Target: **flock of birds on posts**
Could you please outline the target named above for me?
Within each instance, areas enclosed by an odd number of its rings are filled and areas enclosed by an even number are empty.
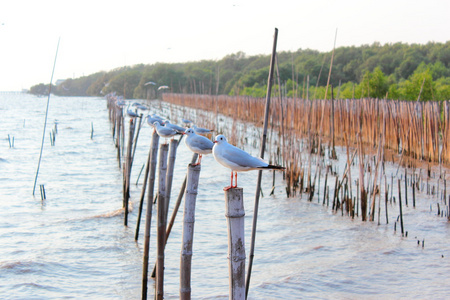
[[[225,187],[224,190],[237,187],[237,172],[241,172],[253,170],[283,170],[286,168],[279,166],[270,164],[258,157],[253,156],[241,149],[229,143],[224,135],[216,135],[214,142],[203,135],[213,133],[213,130],[194,126],[190,127],[192,121],[185,119],[181,119],[185,127],[170,123],[170,120],[165,120],[161,117],[155,114],[145,116],[145,118],[150,126],[154,128],[159,136],[167,140],[177,135],[186,135],[185,143],[189,150],[199,155],[198,162],[194,165],[200,165],[201,161],[202,155],[213,154],[215,160],[222,165],[231,170],[231,177],[230,186]],[[136,102],[131,105],[135,110],[130,109],[130,103],[126,111],[129,118],[139,118],[142,114],[138,114],[138,110],[147,111],[148,107]],[[117,100],[116,105],[123,107],[127,104],[122,100]],[[233,174],[234,176],[234,185],[233,182]]]

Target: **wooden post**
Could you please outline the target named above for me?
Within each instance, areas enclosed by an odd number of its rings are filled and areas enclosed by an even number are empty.
[[[124,204],[125,212],[124,221],[124,225],[127,226],[128,220],[128,209],[130,193],[129,190],[132,165],[132,148],[134,132],[135,127],[135,123],[133,119],[130,119],[129,135],[129,139],[127,149],[126,170],[126,172],[124,172],[124,179],[125,183],[124,188]]]
[[[401,181],[402,180],[398,179],[399,198],[399,205],[400,221],[402,237],[404,234],[403,217],[402,213],[402,209],[401,192]]]
[[[160,144],[159,163],[159,186],[158,190],[157,211],[157,256],[156,289],[156,300],[163,300],[164,290],[164,260],[165,258],[164,253],[165,243],[166,221],[166,214],[165,210],[166,204],[166,182],[167,164],[168,144]]]
[[[243,188],[232,188],[225,191],[225,203],[228,233],[228,254],[229,276],[229,299],[236,300],[245,299],[245,251],[244,228],[244,217],[245,215],[243,197]]]
[[[165,243],[167,244],[168,239],[175,221],[176,216],[181,203],[183,197],[185,193],[186,186],[187,180],[187,174],[186,174],[179,193],[176,203],[175,203],[171,218],[167,226],[166,233],[166,241]],[[197,161],[198,155],[197,153],[194,153],[191,162],[191,164],[193,164]],[[156,275],[156,263],[151,276],[153,279]]]
[[[407,168],[405,165],[405,205],[408,206],[408,202],[407,191]]]
[[[166,192],[165,211],[166,215],[165,216],[166,222],[168,217],[169,204],[170,200],[174,169],[176,156],[178,141],[174,139],[172,139],[169,144],[169,153],[167,166],[166,183]]]
[[[158,135],[156,134],[158,133],[154,132],[152,138],[152,142],[149,149],[148,159],[147,162],[144,176],[142,190],[141,189],[140,203],[138,213],[136,228],[135,237],[136,242],[138,239],[140,224],[141,217],[142,213],[143,205],[149,174],[152,161],[152,155],[155,149],[156,149],[157,152],[157,142],[155,145],[155,140],[154,135]],[[155,163],[152,168],[156,168],[156,160],[155,158]],[[154,188],[154,183],[153,186]],[[156,154],[155,157],[156,158]]]
[[[132,159],[134,159],[135,153],[136,148],[139,135],[142,123],[142,114],[140,114],[139,119],[139,123],[137,127],[136,133],[134,137],[133,146]],[[136,127],[136,124],[135,125]]]
[[[150,235],[151,222],[153,202],[154,192],[154,187],[156,168],[158,147],[159,139],[159,135],[154,131],[152,135],[151,151],[150,158],[150,163],[149,186],[147,196],[147,208],[146,212],[145,235],[144,250],[143,261],[142,298],[143,300],[147,299],[148,268],[149,255]],[[137,225],[136,236],[138,233],[138,227]]]
[[[260,157],[264,158],[265,147],[267,132],[269,113],[272,86],[274,67],[275,63],[277,42],[278,30],[279,29],[275,28],[271,60],[268,79],[265,108],[264,125],[260,151]],[[262,173],[261,169],[258,173],[257,184],[255,196],[254,211],[252,226],[251,242],[250,249],[249,261],[247,277],[246,282],[242,284],[245,290],[245,298],[247,298],[248,294],[248,289],[249,287],[253,261],[256,236],[257,218],[259,206],[259,199],[261,192],[261,187]],[[243,266],[242,274],[245,274],[245,262]],[[245,285],[247,288],[245,289]]]
[[[195,209],[201,165],[195,165],[189,164],[187,176],[187,187],[185,195],[185,202],[183,226],[181,255],[180,266],[180,299],[191,299],[191,266],[195,217]]]

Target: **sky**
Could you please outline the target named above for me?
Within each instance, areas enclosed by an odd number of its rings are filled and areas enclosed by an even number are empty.
[[[450,40],[450,1],[446,0],[388,0],[343,0],[339,1],[325,0],[279,0],[275,1],[245,0],[165,0],[155,1],[129,0],[125,1],[105,0],[0,0],[0,91],[19,91],[40,83],[49,84],[58,43],[60,41],[53,80],[82,77],[101,71],[108,71],[119,67],[161,62],[168,63],[207,60],[219,60],[228,55],[242,51],[248,55],[271,54],[274,31],[278,28],[277,51],[295,51],[299,49],[312,49],[320,51],[332,51],[336,29],[337,33],[336,47],[369,44],[376,42],[383,44],[396,42],[425,44],[430,41],[443,42]]]

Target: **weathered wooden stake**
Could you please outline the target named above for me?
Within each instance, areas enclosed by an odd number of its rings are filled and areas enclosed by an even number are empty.
[[[171,218],[167,226],[166,233],[166,241],[165,243],[167,244],[168,239],[175,221],[176,216],[178,211],[183,197],[185,193],[186,186],[187,180],[187,174],[186,174],[179,193],[176,203],[175,203]],[[197,153],[194,153],[191,162],[191,164],[193,164],[197,161],[198,155]],[[155,265],[151,276],[153,279],[156,275],[156,264]]]
[[[403,217],[402,213],[402,209],[401,192],[401,181],[402,180],[398,179],[399,198],[399,205],[400,221],[402,237],[404,234]]]
[[[166,215],[165,218],[167,222],[168,215],[169,205],[171,194],[172,183],[173,179],[173,175],[175,163],[178,141],[174,139],[172,139],[169,144],[169,153],[167,166],[166,181],[166,192],[165,211]]]
[[[159,163],[159,177],[158,175],[159,183],[158,193],[157,208],[157,262],[156,266],[157,270],[156,275],[156,300],[163,300],[164,290],[164,261],[165,257],[164,252],[165,247],[166,219],[166,214],[165,210],[166,204],[166,182],[167,164],[168,144],[160,144]]]
[[[155,175],[156,171],[157,157],[159,138],[159,135],[154,131],[152,135],[152,139],[150,157],[150,172],[148,180],[149,182],[149,186],[147,196],[146,222],[145,225],[145,237],[144,248],[143,263],[142,296],[143,300],[147,299],[148,267],[149,256],[150,238],[151,221],[153,204],[154,190]],[[138,222],[136,232],[135,239],[137,239],[139,227],[139,223]]]
[[[126,168],[126,172],[124,172],[124,179],[125,183],[124,188],[124,206],[125,210],[124,217],[124,225],[127,226],[128,224],[128,210],[129,206],[130,190],[130,180],[132,165],[132,148],[134,132],[135,127],[135,123],[133,119],[130,119],[129,134],[129,139],[127,149],[127,154],[125,166]]]
[[[232,188],[225,191],[225,203],[228,233],[228,254],[229,276],[229,299],[236,300],[245,299],[245,250],[244,227],[244,219],[245,213],[244,209],[243,192],[243,188]]]
[[[185,202],[183,226],[181,255],[180,268],[180,299],[186,300],[187,299],[191,299],[191,266],[194,230],[195,216],[195,209],[201,165],[195,165],[190,164],[188,167],[187,180],[187,186],[185,196]]]
[[[274,67],[276,55],[277,39],[279,29],[275,28],[274,36],[271,59],[266,96],[265,111],[263,128],[263,132],[260,151],[260,157],[264,158],[265,147],[267,131],[269,114],[270,103],[272,86]],[[247,298],[251,275],[254,255],[254,250],[255,246],[256,236],[257,219],[259,206],[259,198],[262,190],[261,189],[262,172],[261,169],[258,173],[257,184],[255,196],[254,211],[252,226],[252,230],[251,239],[249,260],[247,277],[246,280],[246,284],[243,284],[244,289],[246,285],[245,294],[245,298]],[[242,274],[245,274],[245,263],[243,266]]]
[[[149,151],[143,182],[143,184],[140,197],[140,203],[139,207],[136,228],[135,235],[135,239],[137,242],[139,234],[140,223],[142,212],[144,199],[149,175],[151,167],[153,167],[153,173],[155,175],[156,162],[157,144],[158,146],[159,137],[157,134],[155,130],[152,136],[152,141],[150,146]],[[152,192],[153,194],[154,182],[154,175],[153,176],[152,188]],[[154,158],[154,164],[152,164],[152,158]],[[155,134],[158,138],[155,139]]]

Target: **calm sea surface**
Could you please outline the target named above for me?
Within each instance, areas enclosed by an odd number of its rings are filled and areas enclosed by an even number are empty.
[[[34,197],[33,188],[39,156],[47,98],[17,93],[0,93],[0,299],[140,299],[143,243],[143,228],[138,242],[133,241],[142,179],[135,185],[141,169],[147,159],[151,130],[147,124],[141,129],[132,172],[131,200],[134,208],[129,217],[129,227],[123,226],[122,195],[122,175],[111,133],[106,102],[103,98],[73,98],[51,97],[42,160]],[[272,184],[272,172],[263,172],[263,197],[260,203],[255,254],[249,299],[448,299],[450,292],[450,224],[445,217],[437,216],[437,203],[441,209],[448,209],[438,195],[429,195],[421,191],[416,194],[416,208],[412,207],[411,190],[408,191],[409,206],[403,208],[406,238],[393,228],[398,216],[398,203],[388,204],[389,220],[387,225],[382,204],[380,225],[346,217],[321,204],[323,191],[310,202],[304,197],[287,198],[281,173],[276,173],[275,196],[269,196]],[[229,184],[229,170],[219,165],[210,155],[203,158],[196,212],[192,267],[192,299],[228,299],[227,232],[226,226],[223,187]],[[182,214],[180,212],[166,248],[165,299],[177,299],[179,291],[179,266]],[[248,256],[257,172],[239,173],[239,185],[244,188],[246,239],[246,251]],[[171,208],[175,201],[192,154],[182,142],[178,149],[172,193]],[[152,101],[151,112],[173,119],[187,110]],[[153,217],[150,254],[151,268],[155,259],[155,225]],[[55,145],[50,145],[50,132],[55,129],[55,119],[58,123]],[[40,185],[44,185],[47,199],[41,202]],[[396,166],[386,165],[388,174],[396,173]],[[329,177],[330,195],[334,186],[334,178]],[[150,279],[149,293],[152,298],[154,281]],[[247,145],[247,150],[256,155],[259,151]],[[338,148],[338,155],[345,158],[345,150]],[[430,184],[437,185],[437,179],[430,179]],[[351,169],[355,178],[358,170]],[[325,182],[322,171],[321,186]],[[398,193],[394,184],[394,196]]]

